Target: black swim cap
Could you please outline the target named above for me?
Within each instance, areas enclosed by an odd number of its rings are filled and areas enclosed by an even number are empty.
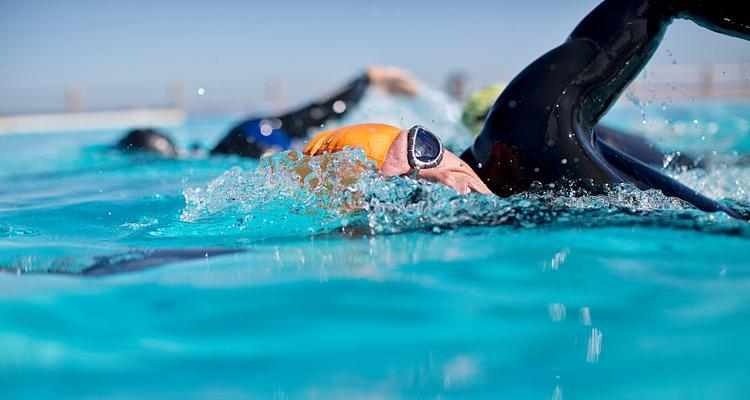
[[[124,151],[136,151],[151,152],[170,157],[176,157],[178,153],[175,145],[171,138],[160,132],[150,128],[145,129],[134,129],[128,132],[126,136],[121,139],[117,144],[117,148]]]

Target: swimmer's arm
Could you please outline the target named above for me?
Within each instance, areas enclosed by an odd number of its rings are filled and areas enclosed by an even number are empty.
[[[419,92],[419,86],[411,75],[401,68],[389,66],[371,66],[337,92],[311,104],[283,115],[279,117],[286,132],[296,137],[305,137],[311,128],[319,128],[328,121],[339,119],[356,107],[369,87],[376,87],[391,95],[401,95],[414,98]]]
[[[310,129],[314,128],[318,128],[323,124],[330,120],[336,120],[341,118],[355,106],[361,100],[370,84],[370,79],[367,73],[363,73],[343,87],[342,89],[332,95],[301,108],[285,114],[279,117],[286,132],[296,137],[305,137]]]

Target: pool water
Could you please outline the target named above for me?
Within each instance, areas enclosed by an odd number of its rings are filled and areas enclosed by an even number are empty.
[[[301,190],[290,172],[296,162],[281,154],[261,162],[227,157],[172,160],[118,154],[107,147],[122,131],[0,136],[0,264],[6,273],[0,276],[0,399],[195,399],[510,398],[561,399],[745,399],[750,391],[750,249],[750,226],[725,215],[702,213],[656,192],[616,186],[607,195],[575,196],[569,193],[503,199],[474,195],[460,196],[440,186],[399,179],[384,181],[370,170],[351,187],[318,163],[314,174],[332,178],[333,190]],[[750,167],[732,164],[750,150],[750,104],[690,104],[643,112],[634,105],[619,105],[607,118],[608,124],[644,134],[665,149],[709,153],[719,161],[708,170],[668,171],[679,180],[741,210],[750,203]],[[438,97],[411,104],[390,103],[372,93],[361,110],[342,123],[401,116],[391,123],[406,125],[419,118],[441,127],[446,140],[458,148],[469,140],[457,121],[456,107]],[[203,118],[169,131],[184,148],[196,140],[210,146],[233,124],[231,118]],[[361,154],[355,151],[338,155],[331,164],[368,167]],[[94,267],[107,276],[71,275]],[[356,204],[366,211],[341,210],[343,204]],[[140,271],[115,273],[127,264]]]

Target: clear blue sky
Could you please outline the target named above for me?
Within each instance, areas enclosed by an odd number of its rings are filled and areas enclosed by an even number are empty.
[[[85,89],[87,106],[95,108],[166,103],[165,88],[168,82],[181,82],[188,88],[190,102],[262,103],[267,79],[282,79],[286,98],[302,99],[331,89],[368,64],[395,64],[403,66],[429,84],[441,87],[447,74],[458,69],[471,75],[476,85],[496,80],[507,80],[542,53],[562,42],[583,15],[599,3],[595,0],[477,1],[342,1],[334,0],[312,1],[281,0],[261,2],[233,0],[197,1],[166,1],[0,0],[0,114],[22,111],[62,109],[64,86],[76,85]],[[686,21],[673,24],[653,63],[671,63],[665,49],[670,49],[680,64],[750,62],[750,44],[706,31]],[[206,95],[199,98],[194,91],[199,87],[206,87]]]

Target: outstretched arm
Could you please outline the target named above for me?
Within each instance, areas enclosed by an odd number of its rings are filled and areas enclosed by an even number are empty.
[[[413,78],[404,70],[394,67],[369,67],[360,75],[337,92],[305,106],[282,115],[278,117],[282,122],[281,126],[284,131],[295,137],[305,137],[311,128],[317,128],[328,121],[340,119],[358,104],[368,87],[375,86],[393,95],[403,95],[411,97],[417,94],[418,88]]]
[[[599,51],[576,85],[588,92],[583,99],[582,108],[584,118],[590,127],[594,126],[615,102],[654,54],[668,25],[676,18],[690,20],[705,28],[727,35],[750,40],[750,2],[738,0],[622,0],[607,0],[602,3],[579,24],[569,37],[568,42],[579,41],[588,41],[596,45]]]
[[[482,131],[471,148],[461,156],[476,168],[493,192],[502,195],[510,195],[528,189],[534,181],[549,185],[562,178],[596,183],[633,182],[628,175],[607,163],[596,147],[593,128],[653,55],[669,23],[675,18],[688,18],[712,30],[743,38],[750,38],[750,7],[746,1],[728,0],[715,0],[709,3],[704,0],[605,0],[582,20],[565,42],[530,64],[506,88],[493,106]]]
[[[248,119],[235,126],[212,150],[211,154],[235,154],[240,156],[257,158],[268,151],[287,150],[290,146],[293,138],[306,138],[312,129],[319,128],[328,121],[339,119],[356,106],[364,95],[368,87],[377,87],[389,93],[413,96],[417,93],[418,87],[412,77],[406,71],[393,67],[370,67],[334,94],[325,97],[308,105],[280,115]]]
[[[339,119],[349,111],[361,100],[370,84],[370,78],[364,73],[358,76],[335,93],[313,102],[305,106],[284,114],[278,117],[281,122],[281,128],[291,136],[296,137],[303,137],[307,135],[309,129],[320,126],[329,120]]]

